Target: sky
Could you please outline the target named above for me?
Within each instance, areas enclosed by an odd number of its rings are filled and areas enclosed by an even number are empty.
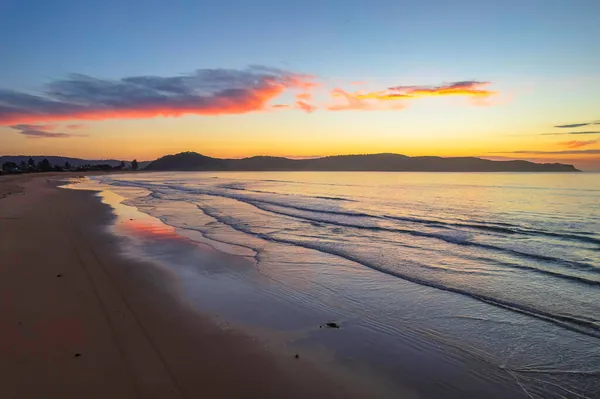
[[[600,169],[600,0],[449,1],[445,0],[292,1],[16,0],[0,0],[0,127],[0,155],[58,155],[94,159],[150,160],[168,154],[192,150],[209,156],[235,158],[257,155],[289,156],[299,158],[342,154],[397,153],[408,155],[468,156],[570,163],[586,171]]]

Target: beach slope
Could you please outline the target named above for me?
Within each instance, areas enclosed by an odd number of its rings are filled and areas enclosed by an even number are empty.
[[[358,389],[326,373],[318,372],[308,363],[290,356],[275,355],[254,340],[234,330],[224,330],[209,319],[186,308],[148,272],[149,268],[120,256],[116,238],[101,227],[110,223],[113,217],[109,208],[93,197],[93,192],[58,189],[58,180],[66,175],[0,176],[0,398],[132,398],[227,397],[340,397],[363,396]]]

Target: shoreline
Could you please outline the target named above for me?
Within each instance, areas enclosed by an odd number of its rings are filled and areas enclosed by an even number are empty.
[[[208,318],[186,308],[169,291],[164,276],[159,276],[156,269],[122,256],[118,247],[118,238],[105,231],[115,218],[110,207],[97,200],[94,192],[58,189],[58,180],[73,176],[48,174],[0,180],[0,230],[2,234],[0,258],[7,261],[0,269],[0,291],[3,297],[0,322],[3,346],[0,351],[0,374],[5,381],[0,385],[0,396],[7,398],[59,397],[64,398],[94,397],[129,398],[218,396],[223,397],[304,397],[310,396],[355,397],[374,396],[373,387],[366,387],[314,367],[310,361],[276,354],[251,337],[231,328],[227,330]]]
[[[112,349],[113,370],[122,367],[116,382],[127,390],[101,394],[97,397],[195,397],[200,395],[238,397],[452,397],[524,398],[554,393],[545,381],[567,393],[568,387],[593,386],[593,372],[566,359],[556,372],[575,373],[571,379],[558,380],[534,378],[528,375],[534,352],[521,350],[509,337],[521,327],[547,334],[548,343],[533,341],[537,348],[570,348],[576,361],[588,359],[583,351],[589,339],[574,347],[567,344],[578,335],[547,326],[545,322],[499,309],[463,296],[398,279],[346,259],[300,247],[274,242],[265,247],[250,236],[208,235],[202,223],[218,224],[191,203],[145,202],[146,196],[154,192],[143,185],[122,186],[95,179],[69,185],[65,178],[85,177],[60,173],[0,179],[0,198],[9,191],[17,192],[0,200],[0,253],[0,259],[10,259],[15,270],[0,266],[0,292],[6,292],[0,327],[4,327],[7,347],[15,341],[16,350],[0,350],[1,375],[15,374],[8,397],[39,397],[35,391],[19,392],[35,376],[35,384],[60,397],[89,397],[99,376],[79,376],[68,368],[74,360],[64,353],[72,338],[80,344],[82,331],[100,317],[105,333],[90,345]],[[50,282],[44,268],[57,264],[83,273],[77,281],[78,292],[61,292],[58,301],[40,304],[57,281],[64,283],[67,272]],[[84,315],[54,317],[53,305],[76,307]],[[85,304],[86,312],[67,302],[80,302],[88,295],[96,296],[96,307]],[[39,305],[34,318],[26,323],[14,317],[31,312],[34,302]],[[78,392],[66,390],[67,377],[81,380]],[[509,358],[495,356],[494,347],[514,350]],[[38,352],[28,353],[19,334],[29,339]],[[454,320],[462,322],[437,329],[439,320]],[[60,359],[54,379],[45,374]],[[43,275],[48,288],[39,281],[31,288],[29,282]],[[37,319],[51,315],[50,329]],[[341,328],[322,328],[326,322],[336,322]],[[497,335],[497,344],[481,344]],[[80,352],[75,364],[83,359],[87,352]],[[35,327],[23,332],[25,324]],[[9,364],[21,364],[14,371]]]
[[[146,191],[140,192],[120,193],[121,187],[117,187],[83,183],[83,190],[99,190],[101,200],[112,207],[118,216],[111,230],[129,241],[128,255],[135,259],[146,259],[172,276],[179,285],[175,290],[189,306],[202,314],[217,315],[215,321],[236,326],[237,330],[249,334],[277,353],[291,357],[296,352],[303,358],[309,358],[316,367],[339,373],[353,381],[365,381],[370,387],[375,382],[383,397],[397,396],[406,392],[418,393],[417,397],[468,397],[476,394],[491,397],[528,397],[515,376],[490,363],[485,353],[461,350],[460,345],[434,333],[407,324],[390,335],[366,318],[362,321],[353,315],[328,306],[326,298],[308,298],[297,283],[303,281],[306,276],[302,273],[286,284],[270,272],[263,256],[233,253],[193,230],[169,225],[144,210],[122,202],[124,197],[149,195]],[[330,258],[327,267],[334,271],[340,267],[343,274],[348,266],[363,275],[367,273],[385,285],[388,275],[356,265],[337,265],[339,259]],[[267,262],[279,269],[278,263],[285,267],[291,263],[287,255],[279,254],[283,256]],[[394,279],[398,289],[420,290],[420,286]],[[341,321],[342,329],[319,329],[327,321]],[[210,247],[209,251],[198,249],[205,245]],[[206,262],[206,258],[214,256],[214,260]],[[338,297],[335,302],[346,300]]]

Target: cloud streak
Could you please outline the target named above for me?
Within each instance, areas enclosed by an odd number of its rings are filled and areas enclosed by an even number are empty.
[[[461,81],[435,86],[398,86],[387,89],[392,99],[399,98],[418,98],[436,96],[458,96],[481,97],[488,97],[497,93],[484,88],[491,83],[486,81]]]
[[[600,131],[577,131],[575,132],[568,132],[562,133],[564,132],[558,133],[543,133],[540,135],[579,135],[596,134],[600,134]]]
[[[513,151],[509,151],[491,152],[491,154],[550,154],[554,155],[569,154],[600,154],[600,149],[588,149],[586,150],[572,150],[550,151],[528,150]]]
[[[559,125],[553,126],[556,128],[574,128],[592,125],[600,125],[600,121],[595,121],[591,122],[575,123],[571,124]]]
[[[318,108],[305,101],[297,101],[296,104],[296,108],[300,109],[306,112],[310,113],[316,110]]]
[[[9,90],[0,90],[0,124],[8,125],[67,120],[88,120],[150,118],[164,116],[241,114],[268,109],[267,103],[288,89],[310,90],[315,84],[310,76],[262,66],[252,66],[242,70],[228,69],[200,69],[191,74],[171,77],[145,76],[130,77],[117,80],[100,79],[78,74],[71,75],[67,78],[53,81],[47,85],[40,94],[32,94]]]
[[[18,133],[32,139],[49,138],[62,138],[81,137],[85,135],[60,132],[56,132],[52,131],[56,128],[56,125],[42,124],[17,124],[9,127],[18,131]]]
[[[367,92],[359,91],[351,93],[339,88],[330,92],[332,96],[346,99],[346,104],[334,104],[327,109],[335,111],[346,110],[393,109],[401,109],[406,107],[406,104],[400,105],[396,104],[391,106],[387,105],[380,106],[382,103],[402,101],[408,101],[422,98],[431,97],[461,96],[470,98],[476,104],[480,105],[482,100],[486,99],[498,93],[487,89],[490,82],[472,80],[474,81],[461,81],[438,85],[429,86],[409,85],[405,85],[390,87],[385,90]]]
[[[599,140],[590,140],[584,141],[576,140],[573,140],[569,141],[560,142],[557,144],[570,148],[580,148],[586,146],[587,146],[598,143]]]

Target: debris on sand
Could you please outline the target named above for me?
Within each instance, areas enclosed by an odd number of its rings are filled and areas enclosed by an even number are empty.
[[[332,328],[336,328],[336,329],[340,328],[339,324],[338,324],[334,322],[329,322],[325,324],[325,327]]]

